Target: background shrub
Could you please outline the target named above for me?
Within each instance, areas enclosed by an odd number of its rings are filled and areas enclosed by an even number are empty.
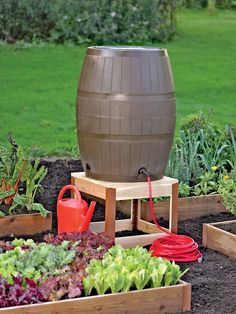
[[[69,40],[78,43],[88,43],[88,42],[100,44],[119,43],[140,43],[146,41],[165,41],[170,39],[174,36],[176,29],[175,11],[176,1],[160,0],[77,0],[55,0],[51,1],[45,0],[0,0],[0,39],[12,42],[19,40],[31,41],[34,39],[40,39],[47,40],[58,43],[62,43]]]
[[[204,8],[214,6],[221,9],[227,9],[236,8],[236,0],[177,0],[177,5],[180,9],[181,7],[190,8]]]

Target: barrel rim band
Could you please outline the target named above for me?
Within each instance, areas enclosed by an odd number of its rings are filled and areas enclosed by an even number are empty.
[[[78,128],[80,139],[86,138],[86,140],[93,140],[97,142],[100,141],[102,142],[107,140],[115,142],[121,142],[119,141],[126,142],[130,142],[131,140],[135,142],[141,142],[145,140],[145,142],[155,142],[158,140],[162,141],[164,140],[168,141],[172,141],[173,137],[174,127],[167,133],[145,134],[114,134],[108,133],[110,134],[100,133],[93,133],[85,130]]]
[[[125,57],[154,57],[159,56],[164,57],[168,57],[168,54],[167,49],[161,48],[150,48],[145,50],[145,49],[142,50],[137,48],[137,50],[133,49],[126,49],[128,50],[123,49],[119,50],[120,49],[114,49],[106,48],[106,46],[104,46],[105,48],[104,49],[98,48],[98,46],[87,47],[87,55],[101,56],[108,57],[120,56]]]
[[[79,89],[77,95],[78,98],[90,98],[99,100],[104,99],[116,101],[130,101],[135,99],[137,102],[137,100],[142,101],[153,101],[162,100],[167,101],[176,99],[174,91],[166,93],[162,93],[154,94],[156,93],[150,94],[139,94],[111,93],[104,93],[85,91]]]

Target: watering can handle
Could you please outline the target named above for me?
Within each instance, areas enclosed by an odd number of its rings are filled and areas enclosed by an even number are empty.
[[[71,190],[73,190],[74,194],[75,192],[76,197],[80,203],[81,201],[81,195],[79,191],[76,186],[72,185],[67,185],[63,187],[60,192],[58,197],[58,201],[62,199],[63,197],[65,192],[70,189]]]

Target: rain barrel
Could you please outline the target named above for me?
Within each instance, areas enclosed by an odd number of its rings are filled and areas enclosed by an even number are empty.
[[[99,180],[122,182],[146,181],[144,174],[138,174],[140,168],[145,167],[150,174],[153,181],[162,178],[167,164],[172,145],[176,119],[176,102],[171,68],[167,50],[160,48],[131,47],[95,46],[88,48],[80,78],[78,89],[76,114],[78,139],[82,164],[87,176]]]

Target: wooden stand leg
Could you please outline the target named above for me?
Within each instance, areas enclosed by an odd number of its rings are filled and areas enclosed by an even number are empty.
[[[132,217],[132,221],[133,229],[137,229],[138,219],[139,218],[138,215],[138,201],[137,199],[133,199]]]
[[[71,185],[75,185],[74,186],[76,185],[75,179],[72,175],[71,178]],[[73,190],[71,190],[71,198],[75,198],[75,194]]]
[[[178,233],[178,183],[174,183],[172,186],[172,195],[170,201],[170,206],[169,221],[169,225],[170,231],[174,233]]]
[[[111,188],[106,188],[106,192],[105,209],[105,232],[106,234],[114,239],[115,239],[115,229],[116,211],[116,190]]]

